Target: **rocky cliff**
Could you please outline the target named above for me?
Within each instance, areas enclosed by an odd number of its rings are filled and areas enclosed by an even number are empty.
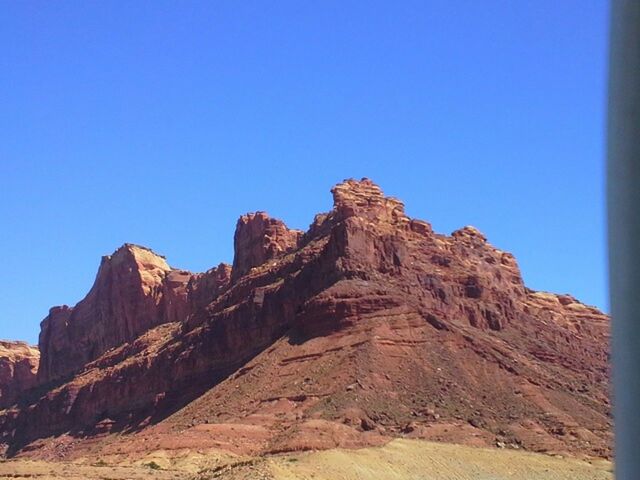
[[[263,211],[244,215],[238,220],[234,237],[234,249],[235,253],[232,273],[232,277],[236,279],[247,273],[251,268],[259,266],[279,255],[295,249],[303,232],[289,229],[282,221],[271,218]]]
[[[36,385],[36,378],[39,359],[40,355],[38,349],[23,342],[16,342],[0,341],[0,408],[8,406],[12,404],[19,398],[20,394],[32,388]]]
[[[118,439],[117,448],[138,448],[146,442],[173,447],[206,446],[242,452],[263,452],[376,444],[400,436],[546,451],[582,453],[600,456],[610,455],[611,425],[608,395],[608,317],[572,297],[532,291],[525,286],[513,255],[493,247],[477,229],[466,226],[449,236],[435,233],[427,222],[407,217],[402,202],[386,196],[371,180],[348,180],[333,188],[334,208],[316,216],[307,233],[298,232],[261,212],[240,217],[236,230],[233,268],[223,264],[200,275],[170,269],[163,259],[140,247],[125,246],[103,261],[93,290],[75,308],[58,308],[42,323],[40,380],[46,393],[0,413],[0,438],[13,454],[22,450],[50,454],[80,450],[88,443],[77,440],[118,431],[138,432]],[[40,440],[57,434],[56,440]],[[58,385],[45,387],[56,378]]]
[[[126,244],[110,255],[103,257],[93,286],[85,298],[74,307],[63,306],[53,307],[42,323],[39,344],[41,355],[38,377],[39,383],[49,383],[73,374],[111,348],[133,340],[150,328],[160,324],[183,320],[188,312],[187,285],[191,277],[190,273],[170,268],[164,258],[143,247]]]

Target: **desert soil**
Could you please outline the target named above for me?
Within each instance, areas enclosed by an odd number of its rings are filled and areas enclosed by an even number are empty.
[[[577,459],[504,449],[489,449],[405,439],[397,439],[382,447],[374,447],[355,450],[337,449],[263,457],[248,457],[188,450],[178,452],[156,451],[141,458],[126,458],[108,457],[100,459],[79,459],[69,463],[39,461],[19,459],[0,462],[0,479],[81,480],[185,479],[189,480],[229,479],[234,480],[356,480],[376,479],[405,480],[608,480],[613,478],[611,462],[598,459]]]

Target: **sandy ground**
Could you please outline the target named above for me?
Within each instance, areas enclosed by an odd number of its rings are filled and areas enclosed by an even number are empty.
[[[0,479],[83,480],[183,479],[188,480],[228,479],[233,480],[357,480],[363,479],[414,480],[587,480],[612,479],[612,464],[604,460],[579,460],[511,450],[489,449],[402,439],[393,441],[385,446],[354,450],[338,449],[258,458],[234,456],[212,452],[183,451],[179,452],[156,451],[138,459],[102,459],[95,461],[80,459],[72,463],[19,460],[9,460],[0,463]]]

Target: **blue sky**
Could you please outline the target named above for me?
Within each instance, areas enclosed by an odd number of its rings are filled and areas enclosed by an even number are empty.
[[[495,246],[515,253],[529,287],[571,294],[606,309],[604,206],[604,127],[606,80],[607,4],[603,1],[353,1],[318,2],[278,1],[3,2],[0,8],[0,281],[0,338],[37,340],[40,322],[52,305],[77,303],[91,287],[100,259],[125,242],[139,243],[167,256],[173,266],[200,271],[232,258],[233,229],[239,214],[262,209],[298,228],[306,228],[316,213],[331,208],[330,186],[348,177],[371,177],[388,193],[404,200],[408,214],[430,221],[443,234],[470,223],[483,231]]]

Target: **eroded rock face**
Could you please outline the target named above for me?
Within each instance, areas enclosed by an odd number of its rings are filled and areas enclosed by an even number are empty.
[[[234,267],[222,264],[183,283],[181,273],[173,281],[164,261],[127,261],[125,272],[108,267],[113,282],[97,281],[90,294],[104,299],[102,311],[124,311],[123,316],[99,316],[99,330],[72,336],[82,352],[112,324],[130,334],[109,337],[110,351],[102,341],[96,353],[60,356],[82,371],[24,408],[13,408],[0,415],[0,437],[14,452],[35,440],[67,432],[78,437],[135,427],[155,441],[179,447],[182,438],[200,446],[233,445],[234,451],[256,453],[350,445],[359,446],[401,435],[490,446],[499,443],[529,450],[611,455],[611,427],[608,393],[608,316],[570,297],[527,290],[513,255],[493,247],[477,229],[467,226],[449,235],[436,234],[427,222],[407,217],[401,201],[387,197],[372,181],[347,180],[333,188],[334,208],[317,216],[304,236],[262,213],[241,216],[236,230]],[[73,346],[70,333],[86,322],[76,308],[56,308],[43,326],[44,344]],[[185,309],[160,307],[167,298],[185,298]],[[145,264],[145,286],[127,279]],[[129,331],[122,326],[137,323],[147,326]],[[86,304],[96,306],[95,297]]]
[[[0,409],[12,404],[18,399],[21,393],[30,389],[35,386],[38,364],[40,355],[38,349],[23,342],[18,342],[0,341]]]
[[[372,221],[378,224],[389,224],[396,225],[409,223],[409,218],[405,215],[403,203],[397,199],[385,196],[380,188],[369,179],[364,178],[360,181],[349,179],[333,187],[331,191],[333,195],[334,205],[333,216],[338,220],[343,220],[350,217],[356,217]]]
[[[74,307],[62,306],[52,308],[42,323],[39,344],[41,356],[38,378],[40,383],[47,383],[63,378],[76,372],[109,349],[134,339],[150,328],[160,324],[184,319],[188,312],[187,286],[192,275],[188,272],[171,269],[164,258],[143,247],[126,244],[111,255],[103,257],[95,282],[88,295]]]
[[[231,278],[232,266],[222,263],[204,273],[192,275],[191,279],[188,286],[188,296],[190,303],[190,311],[194,312],[203,309],[219,296],[223,292],[228,288],[231,282]]]
[[[289,229],[282,221],[270,217],[264,212],[257,212],[244,215],[238,220],[234,237],[234,259],[232,273],[232,278],[237,279],[246,273],[253,267],[260,266],[270,259],[294,249],[302,235],[301,231]]]

